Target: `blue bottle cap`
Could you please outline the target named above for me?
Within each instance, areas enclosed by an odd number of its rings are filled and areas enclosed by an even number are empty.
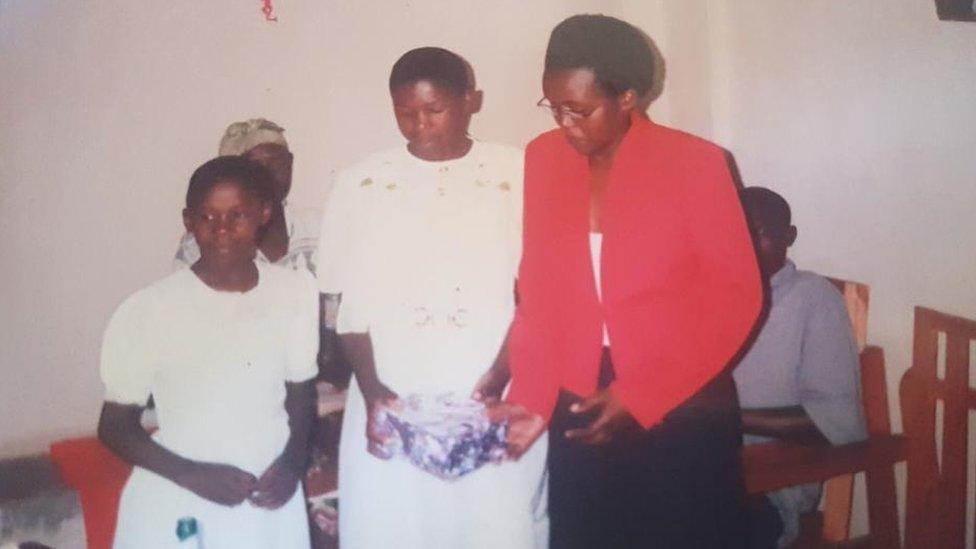
[[[179,541],[183,541],[198,534],[198,527],[196,519],[193,517],[185,517],[178,520],[176,528],[176,534]]]

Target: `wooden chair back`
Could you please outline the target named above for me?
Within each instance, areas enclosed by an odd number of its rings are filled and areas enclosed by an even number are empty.
[[[828,277],[828,281],[840,292],[843,297],[857,345],[859,351],[863,351],[867,344],[868,311],[870,298],[870,287],[864,283]]]
[[[967,487],[974,467],[968,462],[970,410],[976,409],[976,393],[970,383],[971,375],[970,352],[976,338],[976,320],[957,317],[922,307],[915,307],[913,363],[902,379],[900,388],[904,429],[908,444],[908,473],[906,519],[906,547],[953,549],[966,547],[967,519],[966,513]],[[937,409],[941,406],[942,412],[941,430],[937,428]],[[944,352],[940,352],[940,334],[944,334]],[[944,372],[940,372],[940,362],[944,364]]]
[[[823,541],[836,543],[848,540],[853,507],[854,474],[849,474],[830,479],[824,483],[824,501],[821,534]],[[854,335],[859,351],[863,351],[867,344],[867,328],[870,293],[868,284],[828,277],[829,281],[834,285],[843,296]],[[871,371],[865,377],[864,362],[862,358],[862,393],[884,394],[884,409],[877,412],[883,414],[883,418],[877,417],[878,421],[885,421],[889,426],[886,433],[890,433],[885,376],[882,368],[880,380],[877,372]],[[871,401],[866,394],[861,395],[866,407]],[[880,359],[883,367],[883,357]]]

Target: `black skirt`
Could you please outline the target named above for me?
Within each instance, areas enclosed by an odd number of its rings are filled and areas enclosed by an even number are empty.
[[[549,430],[549,506],[552,549],[675,548],[732,548],[745,546],[747,537],[740,463],[741,427],[735,391],[730,374],[723,374],[711,382],[697,394],[666,416],[662,423],[649,430],[636,430],[601,446],[591,446],[565,439],[565,431],[587,424],[589,420],[570,413],[569,406],[580,399],[578,395],[562,391]],[[612,366],[605,351],[601,372],[600,386],[606,386],[612,378]]]

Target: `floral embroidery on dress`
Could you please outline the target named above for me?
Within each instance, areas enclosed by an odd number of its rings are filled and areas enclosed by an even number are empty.
[[[447,319],[450,324],[458,328],[464,328],[468,325],[467,318],[468,309],[459,307],[452,313],[448,315]]]

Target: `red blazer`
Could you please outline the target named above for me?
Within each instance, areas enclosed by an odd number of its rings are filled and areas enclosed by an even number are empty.
[[[513,380],[508,399],[550,419],[560,387],[585,397],[596,390],[604,321],[608,330],[616,376],[611,388],[641,425],[648,429],[720,373],[745,340],[761,309],[762,291],[755,255],[736,191],[722,149],[704,140],[657,124],[635,115],[630,129],[617,150],[604,199],[602,224],[601,287],[602,302],[598,299],[589,248],[589,172],[587,158],[573,150],[558,130],[547,132],[531,142],[526,150],[523,253],[518,282],[519,300],[509,348]]]

